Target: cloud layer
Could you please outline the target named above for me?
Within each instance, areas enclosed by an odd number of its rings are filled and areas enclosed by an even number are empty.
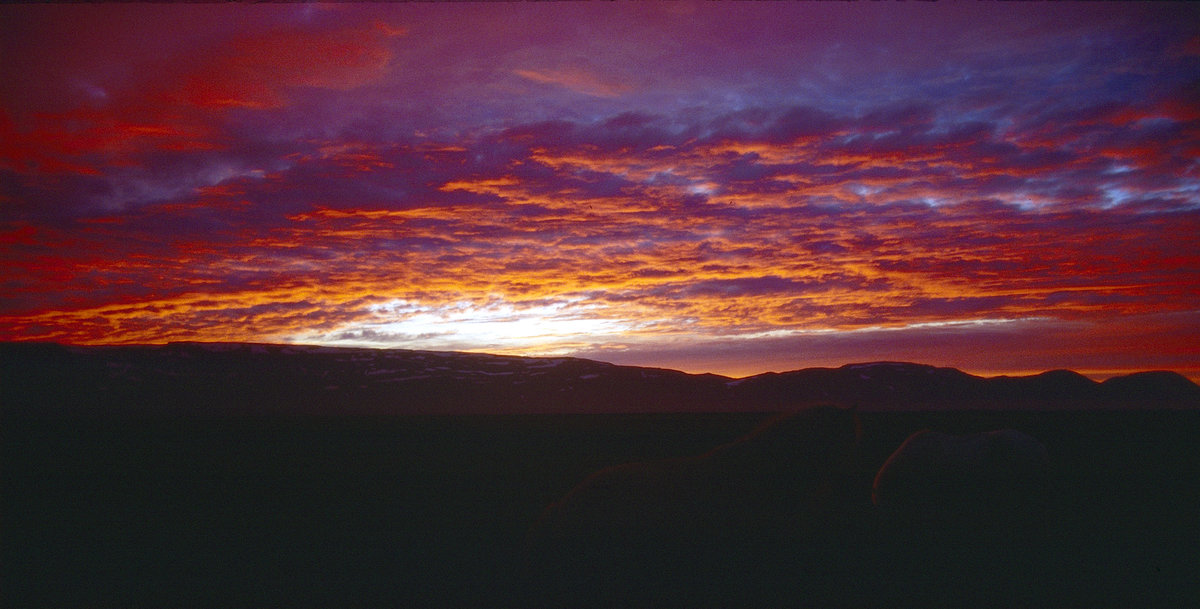
[[[283,341],[585,355],[619,362],[741,374],[855,360],[911,359],[996,373],[1070,366],[1101,374],[1158,366],[1200,375],[1196,317],[1200,308],[1200,40],[1180,16],[1189,6],[986,6],[663,5],[567,6],[23,6],[2,8],[6,56],[27,52],[29,62],[5,64],[0,114],[0,259],[4,268],[0,339],[91,343],[159,342],[178,339]],[[183,37],[148,25],[151,17],[190,23]]]

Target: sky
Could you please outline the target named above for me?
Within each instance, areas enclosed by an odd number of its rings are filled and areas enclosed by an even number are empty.
[[[878,360],[916,361],[992,376],[1071,368],[1097,379],[1137,370],[1168,369],[1200,378],[1200,8],[1174,3],[648,3],[138,4],[0,5],[0,340],[98,344],[154,344],[180,340],[269,342],[569,356],[734,376]]]

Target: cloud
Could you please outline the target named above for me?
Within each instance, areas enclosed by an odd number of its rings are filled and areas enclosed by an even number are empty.
[[[0,252],[7,298],[0,306],[0,338],[112,343],[182,339],[308,340],[488,348],[524,353],[568,350],[731,363],[744,352],[762,363],[807,352],[936,355],[919,347],[919,335],[992,341],[996,328],[1049,328],[1117,341],[1130,337],[1095,329],[1122,320],[1181,319],[1200,303],[1200,216],[1195,161],[1197,118],[1186,101],[1200,67],[1192,54],[1162,55],[1179,32],[1139,12],[1132,38],[1098,20],[1051,19],[1119,45],[1126,53],[1098,54],[1095,42],[1061,39],[1041,20],[1019,28],[1015,16],[968,27],[982,36],[974,48],[920,39],[867,22],[886,49],[908,49],[915,55],[862,63],[870,49],[847,48],[833,32],[855,20],[822,6],[761,25],[761,40],[751,35],[756,20],[721,7],[699,8],[685,20],[650,14],[687,43],[677,54],[640,25],[607,16],[594,27],[620,32],[601,55],[553,54],[575,43],[575,21],[533,26],[528,38],[505,37],[522,29],[499,9],[407,8],[387,19],[357,6],[309,14],[272,8],[243,28],[191,40],[156,67],[154,80],[88,80],[106,95],[76,95],[73,106],[34,113],[11,95],[0,113]],[[430,321],[381,316],[379,306],[397,300],[420,306]],[[474,41],[446,23],[496,21]],[[811,40],[793,41],[785,23],[815,32]],[[944,19],[965,26],[978,21],[949,8]],[[714,50],[703,66],[682,50]],[[604,46],[584,32],[579,49]],[[541,320],[559,336],[530,331]],[[963,355],[959,342],[934,342]]]
[[[290,88],[309,87],[345,91],[373,82],[382,77],[393,56],[387,39],[405,35],[406,29],[375,22],[366,25],[325,32],[305,32],[281,31],[240,38],[205,59],[197,68],[185,77],[181,96],[189,103],[208,108],[274,108],[286,104]]]
[[[518,69],[513,72],[522,78],[537,83],[558,85],[575,92],[598,97],[618,97],[632,91],[632,86],[613,77],[599,73],[596,69],[585,64],[564,67],[547,69]]]

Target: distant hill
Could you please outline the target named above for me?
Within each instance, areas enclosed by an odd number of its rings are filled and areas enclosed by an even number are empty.
[[[175,343],[159,346],[111,346],[81,347],[39,343],[0,343],[0,412],[7,416],[245,416],[291,414],[334,416],[345,414],[465,414],[774,411],[816,402],[836,402],[871,410],[1200,408],[1200,387],[1176,373],[1161,371],[1138,373],[1097,383],[1069,370],[1056,370],[1032,376],[982,378],[954,369],[899,362],[849,364],[838,368],[814,368],[735,379],[711,374],[694,375],[672,370],[625,366],[574,358],[533,358],[466,353],[230,343]]]
[[[1145,372],[1114,378],[1098,383],[1070,370],[1054,370],[1031,376],[1015,377],[1002,376],[987,378],[971,375],[956,369],[901,362],[849,364],[838,368],[813,368],[776,374],[770,373],[736,381],[742,399],[752,403],[780,407],[796,401],[807,402],[826,400],[857,405],[868,410],[1022,409],[1027,410],[1162,408],[1192,408],[1200,406],[1200,387],[1177,373],[1164,371]]]

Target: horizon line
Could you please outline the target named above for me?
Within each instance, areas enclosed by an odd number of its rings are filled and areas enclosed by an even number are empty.
[[[1200,377],[1193,377],[1183,372],[1167,368],[1112,368],[1104,369],[1061,367],[1042,369],[1027,368],[996,370],[935,364],[910,360],[889,360],[849,361],[836,365],[814,365],[778,370],[773,369],[739,376],[712,371],[698,371],[658,365],[621,363],[573,355],[523,355],[479,350],[425,349],[396,346],[330,345],[311,343],[248,341],[169,340],[162,342],[150,342],[76,343],[47,340],[7,340],[0,340],[0,345],[51,345],[67,348],[113,347],[163,347],[173,345],[218,345],[313,348],[331,350],[403,351],[428,353],[461,354],[529,359],[576,359],[623,367],[669,370],[695,376],[712,375],[737,381],[767,374],[781,374],[816,369],[838,369],[852,366],[894,364],[926,366],[938,369],[950,369],[983,379],[1033,377],[1053,372],[1064,371],[1080,375],[1095,383],[1100,383],[1109,379],[1142,373],[1159,372],[1170,372],[1200,386]]]

